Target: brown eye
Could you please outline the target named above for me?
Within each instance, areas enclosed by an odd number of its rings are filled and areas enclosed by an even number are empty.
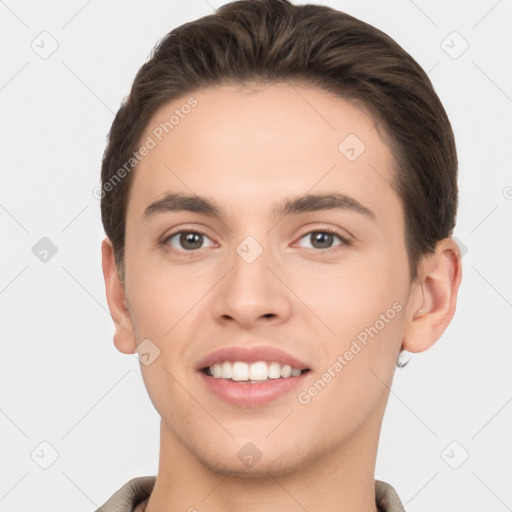
[[[172,247],[179,250],[192,251],[203,248],[206,241],[211,242],[206,246],[211,246],[212,244],[211,240],[204,234],[192,231],[181,231],[171,236],[167,239],[167,243]]]
[[[334,239],[334,235],[330,233],[320,232],[315,232],[310,234],[310,238],[312,246],[319,249],[323,249],[331,247]]]
[[[343,245],[341,244],[349,245],[349,242],[343,237],[335,233],[328,231],[313,231],[305,235],[300,239],[299,244],[302,247],[304,247],[322,250],[329,249],[336,246]]]

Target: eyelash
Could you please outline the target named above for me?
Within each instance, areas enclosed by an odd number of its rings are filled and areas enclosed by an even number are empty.
[[[196,234],[201,235],[207,238],[211,238],[204,232],[197,229],[183,229],[172,233],[165,237],[161,243],[165,250],[174,254],[178,253],[190,257],[195,255],[196,253],[202,249],[189,250],[181,249],[182,250],[177,250],[171,247],[168,242],[171,239],[178,235],[185,234]],[[298,241],[302,240],[305,237],[314,233],[326,233],[334,235],[342,242],[336,246],[323,249],[312,249],[316,252],[320,252],[332,250],[335,250],[341,246],[349,247],[353,243],[351,239],[341,234],[336,230],[331,228],[320,228],[311,230],[301,235],[297,240]]]

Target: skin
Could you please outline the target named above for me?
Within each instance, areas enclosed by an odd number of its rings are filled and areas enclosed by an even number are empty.
[[[306,84],[220,86],[194,92],[198,105],[138,164],[130,192],[127,211],[124,282],[117,273],[110,240],[102,242],[103,266],[108,302],[116,327],[114,342],[119,351],[130,355],[148,337],[161,354],[141,370],[148,393],[161,418],[160,461],[156,485],[147,505],[146,512],[189,510],[255,512],[281,510],[375,512],[374,473],[379,433],[400,348],[413,352],[425,351],[440,337],[454,314],[461,274],[460,251],[451,237],[439,242],[434,253],[424,259],[418,282],[410,283],[404,231],[402,202],[392,186],[394,159],[370,116],[343,100]],[[242,407],[225,403],[205,387],[194,368],[198,360],[219,347],[273,345],[299,358],[311,369],[301,387],[261,407]],[[402,308],[307,405],[299,402],[296,394],[311,387],[351,345],[356,336],[398,302]],[[335,192],[349,196],[373,212],[375,218],[350,209],[335,208],[277,216],[273,209],[286,199],[308,194],[329,194]],[[222,209],[222,217],[181,210],[161,212],[145,218],[144,210],[167,193],[206,197]],[[367,147],[355,161],[349,161],[337,147],[350,134],[355,134]],[[200,249],[186,251],[174,233],[199,228],[206,236]],[[162,107],[149,123],[143,139],[185,103],[189,95]],[[264,250],[254,262],[248,264],[235,249],[250,234]],[[249,441],[258,448],[262,458],[250,468],[242,464],[236,453]],[[310,233],[330,229],[352,241],[348,245],[336,237],[319,249]]]

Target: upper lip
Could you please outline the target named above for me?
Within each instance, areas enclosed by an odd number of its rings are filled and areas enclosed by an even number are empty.
[[[271,346],[262,345],[249,347],[245,346],[238,346],[224,347],[208,354],[197,363],[196,370],[202,370],[210,367],[217,363],[222,363],[226,361],[232,361],[230,362],[240,361],[248,363],[254,363],[259,361],[276,362],[282,365],[289,365],[293,368],[303,370],[311,368],[308,365],[296,357],[289,354],[284,351]]]

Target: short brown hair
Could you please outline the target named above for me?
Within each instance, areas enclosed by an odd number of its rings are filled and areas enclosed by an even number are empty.
[[[124,177],[112,185],[112,179],[121,167],[129,161],[138,145],[150,119],[159,108],[171,101],[212,84],[296,81],[313,85],[367,110],[382,127],[379,131],[388,144],[395,158],[395,187],[402,201],[405,214],[406,240],[411,280],[417,279],[422,256],[434,251],[436,242],[453,234],[457,206],[457,158],[453,132],[446,113],[426,73],[414,59],[390,37],[371,25],[330,7],[315,5],[294,5],[287,0],[240,0],[223,5],[215,13],[175,28],[156,45],[149,59],[138,71],[128,97],[123,102],[112,124],[103,158],[101,174],[102,186],[101,215],[106,234],[112,242],[117,266],[124,276],[125,221],[128,195],[133,173],[123,173]]]

